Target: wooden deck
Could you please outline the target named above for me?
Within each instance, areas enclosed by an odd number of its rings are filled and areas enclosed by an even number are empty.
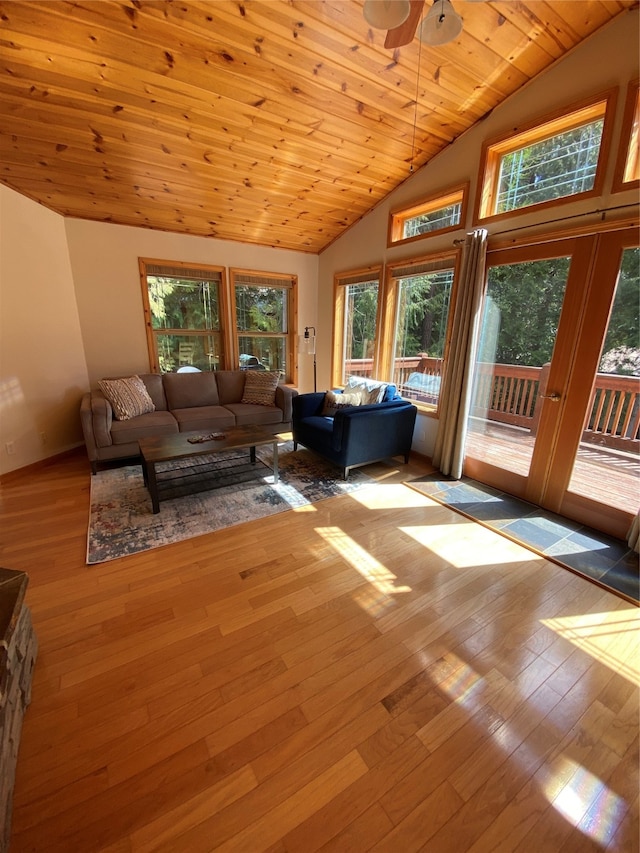
[[[579,447],[569,491],[627,512],[635,513],[640,505],[640,458],[635,454],[600,447],[583,441]],[[492,421],[478,423],[483,431],[471,429],[467,437],[467,453],[472,457],[523,476],[528,475],[535,438],[527,429],[521,429]]]

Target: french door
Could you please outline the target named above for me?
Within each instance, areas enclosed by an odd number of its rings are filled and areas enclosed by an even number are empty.
[[[638,469],[640,385],[640,331],[638,327],[638,231],[631,229],[488,253],[486,287],[463,471],[471,477],[616,536],[624,537],[640,504]]]

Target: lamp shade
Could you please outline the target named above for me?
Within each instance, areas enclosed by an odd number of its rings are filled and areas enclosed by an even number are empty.
[[[433,4],[421,25],[420,34],[420,40],[424,43],[435,46],[445,44],[455,39],[462,30],[462,19],[456,12],[449,0],[434,0]]]
[[[370,26],[376,29],[388,30],[399,26],[407,20],[410,10],[410,4],[409,0],[365,0],[363,8],[363,14],[365,19]]]

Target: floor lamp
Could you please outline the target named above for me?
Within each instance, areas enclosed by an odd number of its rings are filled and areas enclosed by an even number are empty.
[[[316,329],[312,326],[307,326],[304,331],[303,342],[303,350],[305,353],[313,355],[313,368],[314,388],[314,392],[317,391],[316,354]],[[310,329],[314,333],[310,336]]]

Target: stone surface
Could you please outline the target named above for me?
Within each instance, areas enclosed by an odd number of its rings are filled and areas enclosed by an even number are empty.
[[[26,573],[0,568],[0,852],[5,853],[9,848],[14,780],[24,712],[30,701],[33,668],[37,654],[37,641],[33,629],[29,608],[23,603],[28,581]]]

